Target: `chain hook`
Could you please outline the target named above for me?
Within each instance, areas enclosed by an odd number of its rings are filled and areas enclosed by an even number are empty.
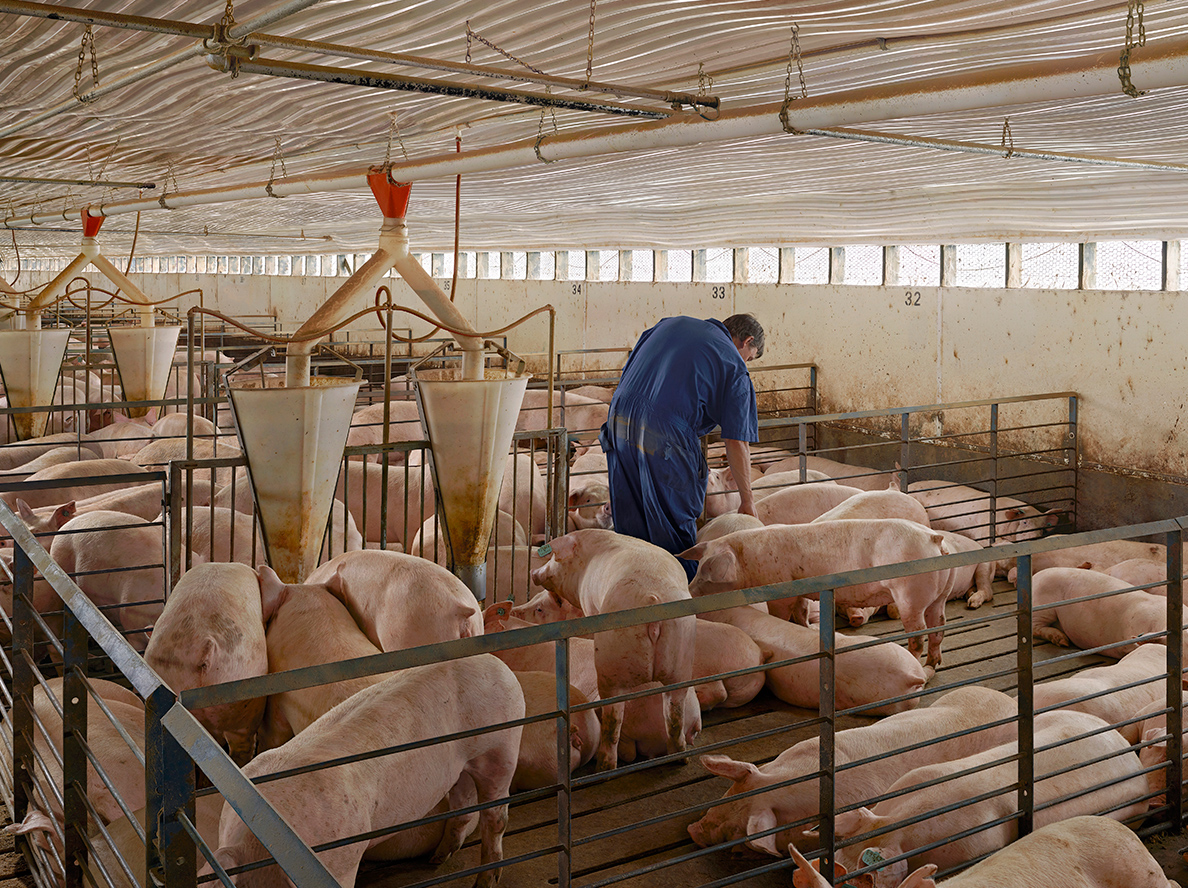
[[[287,177],[287,171],[281,151],[281,137],[278,135],[275,140],[269,179],[265,190],[269,197],[280,199],[284,195],[278,195],[273,192],[273,184],[275,180],[275,172],[278,159],[281,165],[282,177]]]
[[[789,112],[790,103],[798,98],[808,98],[808,93],[803,68],[799,38],[799,25],[794,21],[791,26],[791,37],[784,89],[784,97],[779,116],[784,131],[788,133],[799,134],[803,133],[790,125]],[[793,63],[799,74],[800,96],[796,97],[791,95]]]
[[[99,88],[99,75],[98,71],[94,37],[91,27],[88,23],[85,27],[80,45],[76,70],[74,80],[73,95],[81,103],[87,103],[93,100],[92,96],[82,93],[81,88],[81,79],[88,49],[90,53],[90,58],[93,81],[93,88]]]
[[[1120,56],[1120,62],[1117,69],[1123,92],[1130,97],[1138,97],[1147,92],[1136,88],[1131,80],[1130,53],[1134,48],[1144,46],[1146,41],[1143,0],[1128,0],[1128,10],[1126,22],[1126,37],[1125,44]],[[1135,35],[1136,24],[1138,37],[1136,42]]]
[[[1004,117],[1001,139],[1001,146],[1004,151],[1004,158],[1008,159],[1013,156],[1014,152],[1013,134],[1010,127],[1009,118]]]

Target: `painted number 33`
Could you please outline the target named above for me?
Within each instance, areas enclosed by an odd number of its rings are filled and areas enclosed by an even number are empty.
[[[904,305],[913,307],[921,305],[921,293],[918,291],[907,291],[905,295]]]

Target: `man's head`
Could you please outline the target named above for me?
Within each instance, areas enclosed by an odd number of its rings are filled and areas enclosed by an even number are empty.
[[[729,317],[723,322],[745,362],[763,356],[765,344],[765,336],[763,328],[756,318],[749,314],[737,314]]]

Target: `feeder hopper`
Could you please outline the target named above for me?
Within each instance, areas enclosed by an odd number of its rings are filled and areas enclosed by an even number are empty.
[[[506,462],[529,375],[517,375],[501,369],[487,368],[483,379],[415,379],[421,420],[430,444],[438,502],[443,529],[453,561],[452,569],[481,602],[485,597],[485,563]]]
[[[0,373],[3,377],[6,394],[10,407],[48,407],[52,401],[70,331],[64,329],[41,329],[0,332]],[[48,413],[13,414],[18,439],[25,440],[43,435],[49,418]]]
[[[254,388],[237,384],[227,387],[254,494],[269,563],[285,583],[300,583],[315,568],[321,548],[360,381],[314,377],[310,386],[273,389]]]
[[[158,400],[162,398],[174,358],[181,326],[109,327],[108,332],[117,366],[125,399],[129,401]],[[143,417],[149,412],[149,407],[136,407],[127,409],[129,417]]]

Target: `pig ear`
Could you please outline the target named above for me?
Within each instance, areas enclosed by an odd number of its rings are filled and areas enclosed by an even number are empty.
[[[724,755],[703,755],[699,759],[700,764],[711,774],[724,777],[736,782],[742,781],[749,776],[758,774],[758,768],[752,763],[734,760]]]
[[[58,530],[77,513],[76,501],[71,501],[58,507],[54,512],[51,518],[51,526]]]
[[[207,636],[203,642],[198,660],[197,668],[200,674],[204,674],[208,672],[215,661],[218,647],[214,637]]]
[[[18,516],[27,522],[34,520],[37,516],[27,502],[19,498],[16,501]]]
[[[21,835],[39,831],[45,831],[49,832],[54,830],[54,821],[42,811],[30,809],[21,822],[4,827],[3,832],[8,834]]]
[[[762,810],[752,813],[748,819],[746,829],[747,834],[751,835],[777,827],[777,822],[774,811],[770,808]],[[754,850],[761,851],[776,857],[781,856],[775,842],[775,834],[754,838],[748,838],[745,844]]]
[[[511,604],[510,600],[493,604],[483,611],[484,621],[504,618],[510,615]]]
[[[861,807],[855,810],[844,812],[835,816],[834,833],[844,838],[866,832],[873,828],[878,819],[871,810],[865,807]]]
[[[1004,509],[1003,514],[1006,519],[1012,521],[1024,517],[1024,511],[1016,507]]]
[[[702,542],[683,552],[679,553],[676,557],[687,560],[700,561],[703,556],[708,543]]]
[[[935,881],[931,878],[937,871],[938,867],[934,864],[927,864],[912,872],[899,886],[899,888],[937,888]]]
[[[1149,743],[1161,737],[1164,737],[1167,733],[1165,729],[1155,728],[1149,728],[1143,733],[1142,742],[1145,743]],[[1166,746],[1166,741],[1164,743],[1156,745]]]
[[[732,583],[737,575],[737,559],[733,549],[726,547],[699,561],[698,576],[710,582]]]
[[[256,572],[258,577],[261,599],[262,618],[265,625],[270,622],[286,597],[286,587],[277,574],[266,564],[260,564]]]
[[[548,545],[551,549],[551,553],[558,562],[563,561],[573,555],[576,548],[576,543],[571,534],[567,534],[551,541]]]
[[[819,861],[812,864],[790,843],[788,847],[789,854],[797,865],[797,869],[793,876],[793,888],[830,888],[829,884],[819,873]]]
[[[238,857],[233,848],[229,847],[220,847],[214,853],[215,860],[225,871],[240,865]]]

